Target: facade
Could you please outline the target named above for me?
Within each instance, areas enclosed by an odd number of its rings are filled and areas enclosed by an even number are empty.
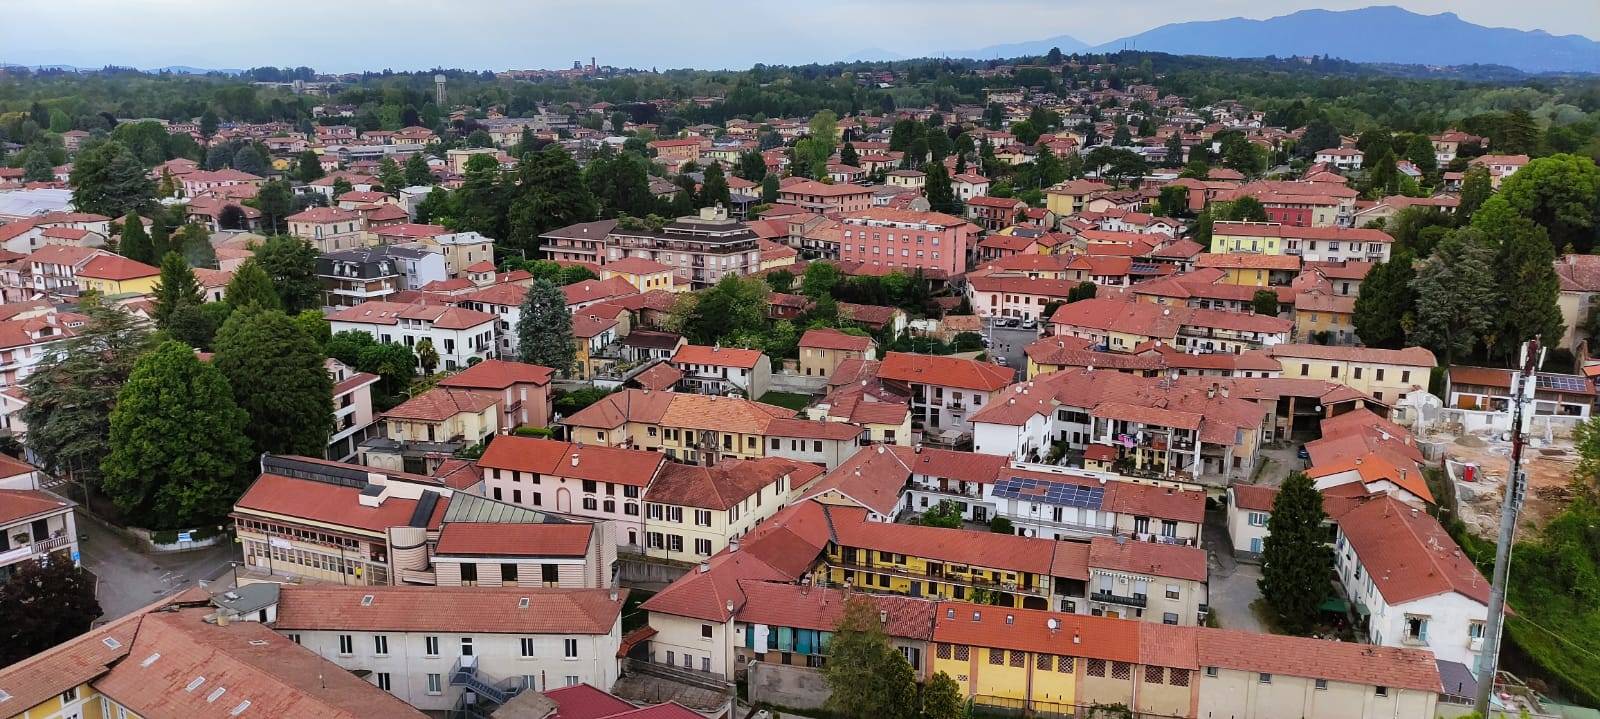
[[[1354,261],[1383,262],[1389,260],[1393,238],[1380,230],[1325,226],[1298,226],[1277,222],[1217,222],[1214,227],[1210,253],[1254,253],[1299,255],[1305,262],[1331,262]]]
[[[964,272],[968,246],[978,228],[962,219],[948,214],[886,208],[872,208],[843,214],[840,259],[847,262],[858,262],[871,267],[898,268],[909,274],[917,268],[942,271],[952,276]]]
[[[104,296],[113,296],[129,294],[138,295],[151,294],[159,283],[160,269],[116,255],[103,254],[92,258],[76,271],[76,275],[82,289],[99,293]]]
[[[458,307],[425,304],[420,302],[407,304],[382,301],[368,301],[327,315],[333,333],[356,331],[366,333],[383,343],[400,343],[413,348],[424,339],[430,342],[440,357],[439,367],[446,370],[464,369],[475,359],[480,361],[494,357],[496,345],[495,315]]]
[[[848,184],[827,184],[811,180],[797,180],[779,189],[778,203],[792,205],[817,214],[846,213],[861,212],[873,206],[873,192],[871,188]]]
[[[623,389],[562,420],[574,442],[663,452],[670,460],[709,465],[732,459],[754,459],[776,456],[809,462],[821,460],[791,456],[786,448],[770,449],[771,440],[815,436],[822,446],[807,444],[818,456],[841,453],[863,430],[851,423],[799,420],[792,410],[742,398],[634,389]]]
[[[766,458],[751,460],[726,460],[710,466],[701,466],[666,463],[645,493],[645,552],[648,556],[671,561],[698,562],[720,552],[785,506],[793,487],[820,474],[820,470],[787,459]]]
[[[401,266],[387,251],[400,248],[380,247],[351,249],[322,254],[317,261],[317,272],[324,289],[324,307],[351,307],[369,300],[386,300],[393,294],[405,288]],[[416,252],[419,260],[428,253]]]
[[[660,453],[579,444],[511,435],[497,438],[478,462],[487,496],[515,505],[614,523],[618,548],[638,553],[643,551],[645,531],[643,495],[664,469],[665,457]]]
[[[362,443],[360,449],[362,463],[374,467],[420,474],[432,474],[447,459],[462,449],[483,443],[501,429],[498,420],[502,415],[497,394],[452,387],[436,386],[381,414],[382,435]]]
[[[326,253],[355,248],[362,244],[361,234],[364,224],[359,213],[332,207],[315,207],[287,217],[290,234],[308,241],[322,253]]]
[[[581,223],[550,231],[540,236],[540,249],[543,259],[558,261],[583,262],[598,266],[606,264],[609,258],[606,246],[607,238],[617,224],[617,220],[601,220],[596,222]]]
[[[685,344],[677,349],[671,360],[672,365],[684,373],[680,384],[688,390],[705,394],[725,395],[737,392],[748,398],[758,399],[766,394],[770,386],[771,360],[759,350]]]
[[[336,359],[328,358],[325,362],[325,366],[334,384],[333,401],[335,427],[328,444],[326,458],[335,461],[348,461],[355,457],[359,446],[372,435],[375,419],[372,397],[372,387],[380,378],[375,374],[358,372]]]
[[[1280,344],[1268,348],[1268,354],[1282,364],[1282,377],[1320,379],[1344,385],[1390,405],[1398,404],[1410,392],[1427,390],[1430,374],[1437,363],[1431,351],[1417,346],[1396,350],[1302,344]]]
[[[72,502],[39,488],[30,467],[29,471],[16,476],[29,478],[15,483],[8,481],[0,491],[0,580],[8,578],[21,563],[29,561],[66,561],[76,564],[79,558],[78,537]],[[5,471],[17,471],[23,467],[7,467]],[[7,457],[8,464],[22,464]]]
[[[703,289],[715,284],[725,274],[746,275],[760,270],[760,251],[757,235],[743,223],[729,218],[726,210],[721,208],[703,208],[698,215],[681,217],[659,229],[614,227],[606,239],[608,262],[630,257],[654,261],[673,268],[675,285],[686,285],[692,289]]]
[[[440,381],[438,386],[456,389],[463,389],[499,396],[499,406],[502,413],[498,424],[501,429],[509,431],[522,426],[548,427],[554,416],[551,383],[554,371],[547,367],[499,359],[488,359],[473,365]]]
[[[850,359],[872,361],[876,359],[876,343],[869,337],[848,334],[829,328],[819,328],[806,331],[799,341],[800,365],[801,375],[829,377],[840,363]]]
[[[1089,580],[1087,609],[1092,615],[1132,619],[1169,625],[1198,626],[1203,624],[1208,610],[1207,553],[1198,547],[1142,541],[1130,541],[1126,536],[1093,538],[1088,555]]]
[[[628,257],[609,262],[600,269],[600,277],[602,281],[615,277],[619,277],[626,281],[641,293],[657,290],[675,291],[674,268],[659,262],[632,257]]]
[[[912,422],[930,433],[948,430],[961,434],[970,434],[973,427],[968,417],[981,410],[991,396],[1011,383],[1015,376],[1014,371],[992,364],[969,359],[891,352],[886,354],[878,372],[879,379],[911,399]]]

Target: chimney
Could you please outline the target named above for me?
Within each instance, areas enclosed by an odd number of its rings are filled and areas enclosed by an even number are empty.
[[[702,561],[698,567],[698,573],[705,573],[709,571],[709,561]]]
[[[577,453],[573,453],[570,458],[570,463],[572,467],[577,467],[580,462],[580,458]]]
[[[880,609],[879,615],[880,623],[883,624],[887,624],[888,618],[888,611]]]
[[[618,598],[618,592],[614,589],[609,592],[609,600],[615,602]]]

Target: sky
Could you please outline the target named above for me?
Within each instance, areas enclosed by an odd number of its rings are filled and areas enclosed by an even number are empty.
[[[1309,8],[1352,9],[1386,0],[1124,0],[813,0],[793,1],[669,0],[387,0],[375,3],[301,0],[0,0],[0,63],[99,66],[110,64],[147,68],[176,65],[216,68],[307,65],[323,72],[450,67],[493,70],[567,67],[595,56],[602,65],[645,68],[746,68],[757,62],[787,64],[836,60],[873,47],[915,57],[1067,34],[1096,45],[1170,22],[1236,17],[1264,18]],[[1419,13],[1454,12],[1470,23],[1600,37],[1600,3],[1595,0],[1387,0]]]

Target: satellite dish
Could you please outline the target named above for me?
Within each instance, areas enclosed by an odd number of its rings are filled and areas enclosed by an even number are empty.
[[[1054,618],[1048,618],[1047,621],[1047,626],[1049,630],[1053,632],[1059,629],[1060,623],[1058,619]]]

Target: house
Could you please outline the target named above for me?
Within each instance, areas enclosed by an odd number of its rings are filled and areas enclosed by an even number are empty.
[[[826,184],[812,180],[798,180],[780,187],[777,203],[792,205],[811,212],[823,214],[860,212],[872,207],[873,189],[851,184]]]
[[[21,318],[0,321],[0,387],[16,387],[31,374],[39,363],[56,350],[62,341],[75,335],[88,317],[82,315],[49,311]]]
[[[1046,189],[1045,193],[1047,209],[1059,217],[1064,218],[1077,213],[1085,207],[1090,196],[1110,190],[1110,186],[1102,181],[1088,180],[1069,180]]]
[[[362,220],[359,214],[353,211],[329,207],[314,207],[286,217],[291,235],[310,241],[321,253],[326,253],[358,247],[361,243]]]
[[[381,468],[406,471],[418,474],[430,474],[437,470],[441,461],[464,448],[482,443],[499,430],[499,399],[498,395],[451,387],[436,386],[381,414],[379,418],[383,423],[382,436],[362,443],[360,450],[362,464]]]
[[[954,175],[951,179],[953,189],[958,200],[965,202],[969,202],[974,198],[987,195],[991,184],[990,179],[981,175],[969,172]]]
[[[31,279],[32,289],[36,292],[54,295],[75,294],[80,285],[76,274],[94,258],[113,255],[103,250],[67,245],[44,245],[27,256],[23,261],[27,263],[28,269],[25,279]]]
[[[324,364],[333,383],[334,430],[329,439],[325,457],[332,461],[347,462],[356,456],[358,447],[371,436],[375,420],[372,398],[372,386],[379,381],[379,377],[373,373],[358,372],[336,359],[328,358]]]
[[[83,290],[96,292],[104,296],[112,296],[129,294],[138,295],[152,294],[159,283],[160,269],[118,255],[100,254],[90,259],[76,270],[76,276]]]
[[[885,173],[885,184],[889,187],[903,188],[920,191],[926,183],[926,174],[918,170],[898,169]]]
[[[1205,550],[1193,546],[1129,540],[1126,536],[1101,537],[1091,539],[1088,555],[1089,581],[1088,607],[1090,615],[1136,619],[1168,625],[1195,626],[1204,624],[1208,599],[1207,580],[1207,556]]]
[[[197,170],[174,176],[181,184],[184,195],[192,198],[208,191],[223,187],[244,186],[260,187],[266,180],[262,177],[229,168],[225,168],[213,171]]]
[[[686,286],[681,288],[675,287],[673,267],[651,260],[631,256],[620,258],[600,267],[600,279],[604,281],[616,277],[628,282],[640,293],[658,290],[670,292],[688,288]]]
[[[758,399],[766,394],[770,385],[771,360],[759,350],[687,344],[678,348],[671,361],[674,366],[685,374],[681,384],[688,390],[704,394],[725,395],[737,392],[748,398]]]
[[[1469,167],[1479,166],[1487,168],[1490,175],[1492,187],[1498,189],[1503,181],[1514,174],[1531,161],[1527,155],[1501,155],[1487,154],[1476,157],[1469,161]]]
[[[486,359],[439,381],[438,386],[471,391],[499,396],[499,405],[502,413],[497,426],[507,431],[520,427],[544,427],[550,424],[554,415],[551,382],[554,371],[548,367],[521,362],[498,359]]]
[[[617,224],[617,220],[612,219],[577,224],[549,231],[540,236],[540,253],[545,260],[585,262],[596,266],[607,263],[606,238]]]
[[[853,212],[846,212],[841,220],[843,233],[840,242],[840,259],[846,262],[859,262],[864,266],[909,272],[917,268],[930,271],[942,271],[948,276],[964,272],[968,247],[976,228],[961,218],[942,213],[882,208],[872,208]]]
[[[1267,528],[1271,513],[1277,494],[1277,488],[1262,485],[1235,483],[1227,488],[1227,527],[1233,554],[1237,557],[1258,560],[1264,549],[1264,541],[1268,535]]]
[[[273,629],[305,648],[348,670],[372,677],[378,687],[422,711],[442,713],[469,707],[485,716],[521,693],[587,684],[609,689],[620,675],[621,615],[627,591],[600,589],[557,589],[518,587],[358,587],[284,584],[279,587]]]
[[[994,232],[1014,224],[1019,212],[1027,208],[1027,204],[1019,199],[987,196],[979,196],[967,201],[965,215],[985,231]]]
[[[1314,157],[1314,163],[1325,163],[1339,170],[1349,171],[1361,169],[1364,155],[1360,150],[1353,148],[1330,148],[1317,151]]]
[[[1445,391],[1447,406],[1460,411],[1460,421],[1470,430],[1485,428],[1498,432],[1509,430],[1512,424],[1514,373],[1506,369],[1466,366],[1456,366],[1449,369]],[[1574,426],[1592,416],[1597,393],[1591,376],[1538,372],[1535,376],[1535,387],[1533,399],[1533,426]]]
[[[698,139],[666,139],[650,141],[649,147],[654,153],[655,161],[670,168],[675,169],[690,161],[699,162],[702,142]]]
[[[697,290],[712,286],[726,274],[745,275],[759,271],[761,260],[757,235],[743,222],[730,218],[725,208],[707,207],[700,210],[698,214],[680,217],[657,230],[642,224],[617,225],[606,238],[607,263],[631,257],[654,261],[674,268],[674,285]],[[624,281],[619,275],[612,280]]]
[[[219,622],[206,590],[192,588],[159,600],[0,670],[0,695],[6,696],[8,717],[98,717],[313,716],[343,719],[421,719],[426,716],[369,681],[352,674],[258,622]]]
[[[460,277],[471,267],[481,262],[494,260],[493,240],[474,231],[439,234],[417,240],[423,245],[434,249],[445,256],[447,273],[451,277]]]
[[[1430,375],[1437,362],[1431,351],[1417,346],[1396,350],[1347,346],[1330,346],[1307,344],[1279,344],[1268,348],[1267,354],[1282,364],[1282,376],[1286,378],[1302,378],[1323,379],[1344,385],[1392,406],[1400,403],[1408,393],[1419,390],[1426,391]]]
[[[1217,222],[1214,226],[1211,253],[1254,253],[1299,255],[1305,262],[1336,262],[1356,260],[1371,262],[1383,262],[1389,260],[1393,238],[1380,230],[1324,226],[1296,226],[1272,222]]]
[[[628,330],[624,323],[630,315],[620,306],[602,303],[591,306],[574,314],[572,321],[572,333],[575,343],[574,366],[568,376],[573,379],[594,379],[611,368],[616,362],[615,353],[608,350]]]
[[[53,493],[39,488],[32,466],[5,456],[0,462],[0,470],[8,474],[4,488],[0,488],[0,579],[8,578],[26,561],[62,561],[77,564],[79,560],[79,549],[74,510],[75,504]]]
[[[493,316],[496,339],[495,354],[500,357],[514,359],[519,356],[519,337],[516,329],[521,317],[521,307],[528,293],[527,288],[511,283],[498,283],[475,289],[466,289],[456,296],[458,306]],[[467,282],[467,280],[458,279],[453,282]]]
[[[613,393],[565,419],[571,441],[608,446],[629,447],[663,452],[672,460],[710,465],[729,459],[750,459],[778,456],[807,462],[841,456],[862,433],[861,428],[842,422],[795,420],[793,410],[735,397],[630,389]],[[806,456],[792,449],[789,443],[780,441],[781,447],[772,445],[771,440],[797,439],[808,437]]]
[[[1600,301],[1600,257],[1587,255],[1567,254],[1556,259],[1555,270],[1560,282],[1560,292],[1558,303],[1562,315],[1564,330],[1559,347],[1576,352],[1580,342],[1588,338],[1583,328]]]
[[[991,395],[1009,385],[1015,378],[1015,371],[991,363],[953,357],[890,352],[885,355],[877,375],[878,379],[901,394],[911,397],[912,424],[921,426],[926,434],[938,434],[947,430],[962,435],[972,434],[970,414],[980,411]]]
[[[1490,583],[1431,515],[1389,496],[1377,496],[1343,513],[1337,520],[1338,529],[1334,546],[1336,572],[1362,621],[1358,628],[1373,645],[1429,649],[1438,660],[1458,662],[1480,673],[1481,648],[1487,617]]]
[[[482,473],[485,490],[493,499],[528,508],[615,523],[617,548],[634,553],[644,552],[645,521],[642,509],[643,496],[665,468],[666,457],[658,452],[570,443],[508,434],[493,441],[477,464]]]
[[[1310,291],[1297,294],[1294,300],[1295,339],[1307,341],[1319,341],[1324,344],[1351,345],[1358,339],[1354,326],[1355,296],[1324,293],[1320,291]]]
[[[872,361],[876,359],[876,344],[871,337],[849,334],[829,328],[817,328],[806,331],[798,343],[801,373],[806,376],[829,376],[842,361],[851,359]]]
[[[368,334],[383,343],[397,342],[413,348],[425,340],[431,344],[440,357],[440,368],[451,370],[465,368],[475,359],[480,361],[491,357],[495,352],[495,315],[463,308],[419,302],[407,303],[380,301],[367,301],[355,306],[335,311],[327,316],[334,334],[344,331],[358,331]]]
[[[815,466],[775,457],[756,459],[730,459],[708,466],[666,463],[645,492],[645,552],[647,556],[670,561],[698,562],[719,552],[783,508],[793,487],[810,481],[822,472]]]
[[[317,260],[317,273],[324,289],[324,306],[336,308],[354,306],[370,300],[386,301],[394,293],[404,289],[400,267],[387,250],[399,248],[389,247],[358,248],[321,254]],[[430,254],[415,250],[418,261]]]
[[[1281,318],[1221,310],[1162,305],[1097,297],[1060,306],[1050,318],[1049,333],[1056,336],[1067,335],[1083,338],[1112,352],[1132,352],[1146,343],[1157,341],[1187,351],[1239,353],[1288,341],[1292,323]]]
[[[847,599],[865,597],[879,611],[888,644],[906,658],[919,682],[927,678],[932,656],[931,640],[935,603],[930,599],[881,594],[857,594],[829,587],[805,587],[771,581],[750,581],[741,584],[744,601],[733,616],[734,656],[740,664],[756,661],[765,663],[803,667],[818,667],[827,659],[827,640],[842,621]]]

